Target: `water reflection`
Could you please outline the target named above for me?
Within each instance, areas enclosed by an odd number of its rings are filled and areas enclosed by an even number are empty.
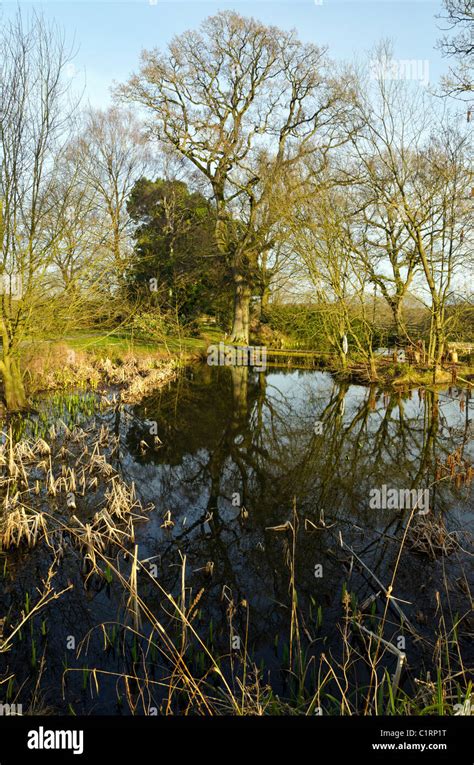
[[[135,412],[136,417],[129,426],[125,422],[127,445],[134,458],[128,467],[137,475],[145,495],[160,507],[165,506],[181,521],[184,513],[193,518],[198,513],[213,514],[215,523],[236,518],[236,494],[256,524],[258,518],[267,525],[282,520],[295,496],[301,511],[312,514],[322,507],[331,516],[353,516],[370,525],[379,525],[381,517],[368,511],[369,489],[383,483],[406,489],[430,487],[435,481],[436,464],[460,446],[464,457],[470,457],[471,424],[467,394],[464,390],[392,392],[337,383],[328,375],[318,372],[252,374],[248,368],[220,368],[203,366],[192,370],[169,390],[160,392]],[[451,485],[444,492],[435,486],[432,509],[442,511],[464,503],[461,495],[454,497]],[[162,448],[139,450],[140,441],[150,442],[150,426],[155,421]],[[321,434],[315,433],[314,422],[321,421]]]
[[[224,368],[203,366],[193,368],[168,390],[157,393],[132,414],[123,413],[120,428],[127,447],[122,468],[127,478],[135,481],[144,502],[153,501],[158,511],[142,531],[141,548],[161,562],[160,574],[170,588],[178,586],[178,551],[187,555],[191,583],[197,587],[203,582],[206,563],[214,563],[212,581],[206,582],[208,617],[226,622],[219,610],[222,586],[230,587],[237,598],[245,598],[251,605],[254,632],[265,645],[285,624],[288,581],[286,534],[268,530],[289,520],[295,499],[300,521],[296,564],[300,603],[318,602],[335,614],[339,609],[341,587],[349,576],[340,559],[339,532],[381,578],[387,581],[408,514],[396,510],[369,510],[370,489],[384,485],[401,489],[430,488],[430,512],[445,518],[448,529],[472,527],[469,486],[436,480],[437,469],[456,448],[464,460],[472,457],[470,401],[464,389],[392,392],[335,382],[331,376],[322,372],[278,371],[257,374],[246,368]],[[406,553],[398,577],[399,596],[406,599],[434,612],[434,589],[426,584],[439,576],[438,564]],[[143,442],[151,443],[150,432],[155,422],[162,448],[143,448]],[[175,524],[171,532],[161,528],[163,516],[169,511]],[[353,586],[366,593],[367,580],[353,578]],[[454,558],[445,564],[455,578],[458,564]],[[324,577],[315,580],[314,566],[323,564]],[[315,421],[322,421],[321,435],[315,432]],[[323,517],[327,528],[315,531]]]

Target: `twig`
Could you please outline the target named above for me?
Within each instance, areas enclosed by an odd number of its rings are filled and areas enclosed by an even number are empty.
[[[400,607],[389,591],[378,578],[375,574],[343,539],[341,534],[339,534],[340,542],[342,547],[347,549],[357,560],[364,569],[371,575],[374,580],[383,591],[386,597],[392,605],[408,628],[416,637],[419,637],[418,633]]]

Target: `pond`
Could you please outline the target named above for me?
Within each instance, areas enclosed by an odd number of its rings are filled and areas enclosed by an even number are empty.
[[[302,682],[310,694],[321,655],[343,657],[344,594],[348,593],[352,610],[368,610],[368,626],[374,631],[387,602],[382,589],[392,583],[399,608],[417,633],[417,638],[399,621],[399,611],[389,608],[384,638],[405,648],[408,664],[400,685],[408,690],[423,669],[437,673],[433,661],[434,625],[449,615],[467,614],[466,583],[470,574],[470,537],[474,523],[470,466],[473,456],[472,404],[467,389],[393,391],[336,382],[328,372],[275,369],[257,373],[247,368],[212,367],[202,364],[187,368],[177,380],[134,407],[115,406],[91,416],[96,428],[103,425],[117,436],[119,445],[109,461],[128,484],[134,482],[139,501],[155,508],[136,532],[137,553],[160,588],[140,572],[137,591],[154,614],[174,622],[173,610],[162,593],[172,593],[177,604],[184,591],[193,629],[207,647],[223,658],[223,673],[230,672],[233,651],[244,646],[262,682],[285,699],[295,693],[294,637],[311,669]],[[75,553],[68,547],[56,584],[71,583],[74,587],[48,608],[44,623],[38,618],[7,658],[8,669],[16,671],[16,683],[32,693],[42,651],[46,659],[42,672],[42,703],[58,712],[130,713],[123,691],[117,690],[117,675],[141,660],[157,683],[155,691],[144,700],[137,692],[136,713],[164,706],[159,681],[166,674],[155,655],[142,649],[150,630],[143,622],[129,640],[114,642],[129,609],[114,578],[84,582]],[[33,586],[47,571],[47,557],[38,548],[9,554],[1,599],[4,612],[16,612]],[[464,661],[472,659],[472,618],[466,615],[458,630]],[[188,659],[198,671],[205,672],[205,655],[194,647]],[[129,573],[131,557],[119,555],[121,567]],[[98,686],[90,680],[93,668],[101,669]],[[406,504],[387,501],[394,489]],[[390,655],[384,664],[393,673]],[[30,660],[35,639],[35,661]]]

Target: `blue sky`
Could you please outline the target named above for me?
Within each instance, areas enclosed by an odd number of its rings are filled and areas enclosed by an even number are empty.
[[[106,106],[111,102],[110,87],[112,83],[125,81],[133,70],[137,69],[140,52],[143,48],[163,47],[173,35],[198,25],[202,19],[220,10],[230,8],[284,28],[296,28],[303,40],[328,46],[331,57],[341,60],[361,59],[370,48],[384,37],[393,40],[395,58],[429,61],[430,84],[436,84],[440,76],[447,68],[447,62],[434,47],[441,33],[440,22],[435,17],[442,9],[441,0],[322,0],[322,4],[309,0],[278,2],[271,0],[237,0],[233,2],[190,0],[175,0],[171,2],[147,0],[96,0],[92,2],[85,0],[30,3],[23,1],[3,0],[2,9],[3,18],[14,12],[17,5],[26,10],[34,6],[41,9],[46,18],[55,19],[78,50],[74,63],[77,73],[70,69],[78,86],[86,83],[84,98],[95,106]]]

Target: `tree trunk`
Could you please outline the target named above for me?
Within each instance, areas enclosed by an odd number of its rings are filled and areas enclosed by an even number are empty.
[[[371,349],[369,352],[369,358],[370,376],[371,382],[378,380],[378,377],[376,361],[372,351]]]
[[[435,330],[435,346],[434,361],[435,367],[439,367],[441,364],[444,351],[444,346],[445,344],[443,322],[442,319],[437,317],[436,325]]]
[[[261,296],[261,305],[260,320],[265,322],[268,318],[268,311],[269,305],[270,291],[269,284],[264,284],[262,289]]]
[[[234,305],[233,324],[230,339],[231,343],[249,344],[250,305],[251,294],[251,290],[250,286],[242,276],[237,275],[234,280],[235,289],[234,296]]]
[[[441,363],[444,350],[445,341],[444,330],[444,320],[439,311],[438,306],[436,306],[436,310],[432,312],[432,317],[430,325],[430,331],[428,357],[429,363],[434,365],[434,367],[438,367]]]
[[[260,321],[266,321],[268,318],[268,311],[270,295],[271,272],[268,268],[268,252],[264,251],[261,256],[261,263],[260,267],[261,271],[260,311]]]
[[[395,332],[397,339],[397,344],[402,344],[406,339],[406,333],[403,319],[402,314],[402,298],[398,297],[392,301],[392,309],[395,327]]]
[[[21,373],[19,366],[18,361],[10,355],[4,353],[2,362],[0,360],[0,373],[2,377],[4,385],[4,395],[6,406],[9,411],[17,411],[26,407],[26,395]]]

